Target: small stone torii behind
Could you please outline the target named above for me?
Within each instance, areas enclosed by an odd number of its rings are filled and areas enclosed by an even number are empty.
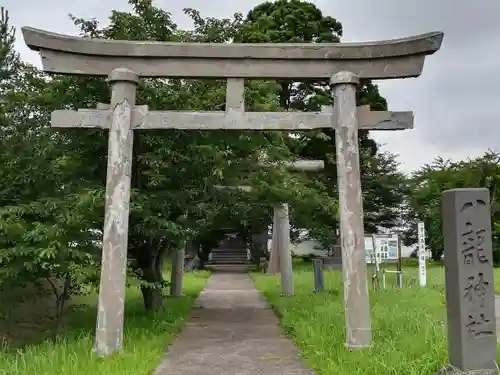
[[[274,274],[279,272],[281,276],[281,294],[285,296],[291,296],[294,294],[293,285],[292,258],[290,236],[289,207],[287,202],[275,206],[273,210],[271,252],[267,272],[269,274]],[[324,162],[317,160],[305,160],[287,161],[283,163],[284,167],[290,170],[301,171],[316,171],[324,168]],[[255,189],[249,185],[233,186],[226,186],[216,185],[215,188],[219,190],[232,189],[244,192],[251,192]],[[279,163],[260,162],[259,166],[265,168],[278,167]]]
[[[291,261],[281,259],[282,255],[288,258],[289,253],[291,258],[290,228],[289,219],[289,208],[288,203],[282,203],[274,208],[273,221],[272,244],[271,252],[267,270],[268,274],[280,273],[282,278],[281,281],[282,295],[293,295],[293,288],[292,265]],[[304,160],[289,162],[285,162],[284,167],[289,170],[307,172],[318,171],[324,169],[324,161],[320,160]],[[276,165],[261,162],[260,166],[265,167],[271,167]],[[289,269],[283,269],[289,265]]]
[[[320,128],[335,128],[336,142],[346,329],[346,346],[352,349],[370,347],[372,339],[364,247],[364,233],[358,145],[358,129],[394,130],[411,127],[386,113],[381,113],[380,127],[368,127],[356,107],[356,89],[360,79],[394,79],[420,76],[426,56],[439,50],[444,35],[439,31],[407,38],[365,43],[253,44],[237,44],[175,43],[107,40],[73,37],[25,27],[21,30],[28,47],[40,53],[44,70],[48,73],[107,76],[111,87],[111,102],[108,109],[52,112],[52,127],[109,128],[108,159],[101,274],[95,347],[96,354],[104,357],[122,348],[131,171],[134,129],[240,129],[293,131]],[[140,77],[194,78],[227,78],[226,112],[180,112],[148,111],[146,106],[135,106],[136,88]],[[244,79],[330,80],[334,110],[317,113],[278,112],[272,113],[246,113],[244,106]],[[396,123],[396,127],[387,126],[388,122]],[[411,114],[406,113],[402,118],[407,119]]]

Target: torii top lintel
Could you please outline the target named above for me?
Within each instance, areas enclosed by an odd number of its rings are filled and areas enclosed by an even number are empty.
[[[29,48],[40,53],[44,70],[51,73],[107,76],[115,68],[128,68],[143,77],[224,78],[313,79],[328,79],[340,71],[350,71],[365,79],[392,79],[419,76],[422,72],[425,57],[439,50],[444,34],[440,32],[433,32],[406,38],[383,41],[360,43],[261,44],[187,43],[130,41],[96,39],[68,36],[24,26],[22,30],[25,42]]]

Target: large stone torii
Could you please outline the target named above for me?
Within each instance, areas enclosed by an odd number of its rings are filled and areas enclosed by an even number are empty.
[[[111,102],[108,109],[79,111],[54,112],[52,122],[55,127],[96,127],[109,128],[108,161],[106,188],[106,205],[95,351],[100,356],[108,355],[121,348],[123,337],[123,318],[125,291],[125,271],[127,252],[131,167],[134,129],[205,129],[304,130],[321,127],[335,128],[336,141],[346,328],[346,347],[361,348],[370,346],[372,339],[364,247],[363,213],[360,180],[358,141],[358,128],[371,129],[363,124],[362,115],[356,109],[356,89],[360,79],[393,79],[420,76],[426,56],[439,50],[444,34],[439,31],[401,39],[363,43],[277,44],[225,44],[177,43],[104,40],[66,36],[24,26],[22,30],[25,41],[29,48],[40,53],[44,70],[50,73],[107,76],[111,87]],[[140,77],[227,78],[226,112],[148,112],[146,106],[135,106],[136,87]],[[244,113],[244,79],[259,79],[330,80],[334,111],[318,113]],[[386,114],[381,123],[400,122]],[[381,126],[380,130],[393,128]]]

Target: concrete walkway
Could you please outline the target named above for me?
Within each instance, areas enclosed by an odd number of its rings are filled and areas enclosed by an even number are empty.
[[[277,318],[264,299],[256,289],[249,275],[237,273],[214,273],[199,297],[191,313],[190,321],[179,336],[169,348],[164,359],[154,375],[170,375],[174,374],[193,375],[314,375],[313,371],[307,368],[299,358],[298,350],[289,340],[282,335]]]

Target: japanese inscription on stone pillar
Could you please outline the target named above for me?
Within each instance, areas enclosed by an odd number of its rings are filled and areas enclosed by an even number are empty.
[[[449,364],[463,371],[472,370],[496,371],[496,329],[494,299],[491,227],[489,193],[488,189],[476,188],[472,189],[452,189],[444,192],[442,204],[443,232],[446,273],[446,294],[448,321]]]

